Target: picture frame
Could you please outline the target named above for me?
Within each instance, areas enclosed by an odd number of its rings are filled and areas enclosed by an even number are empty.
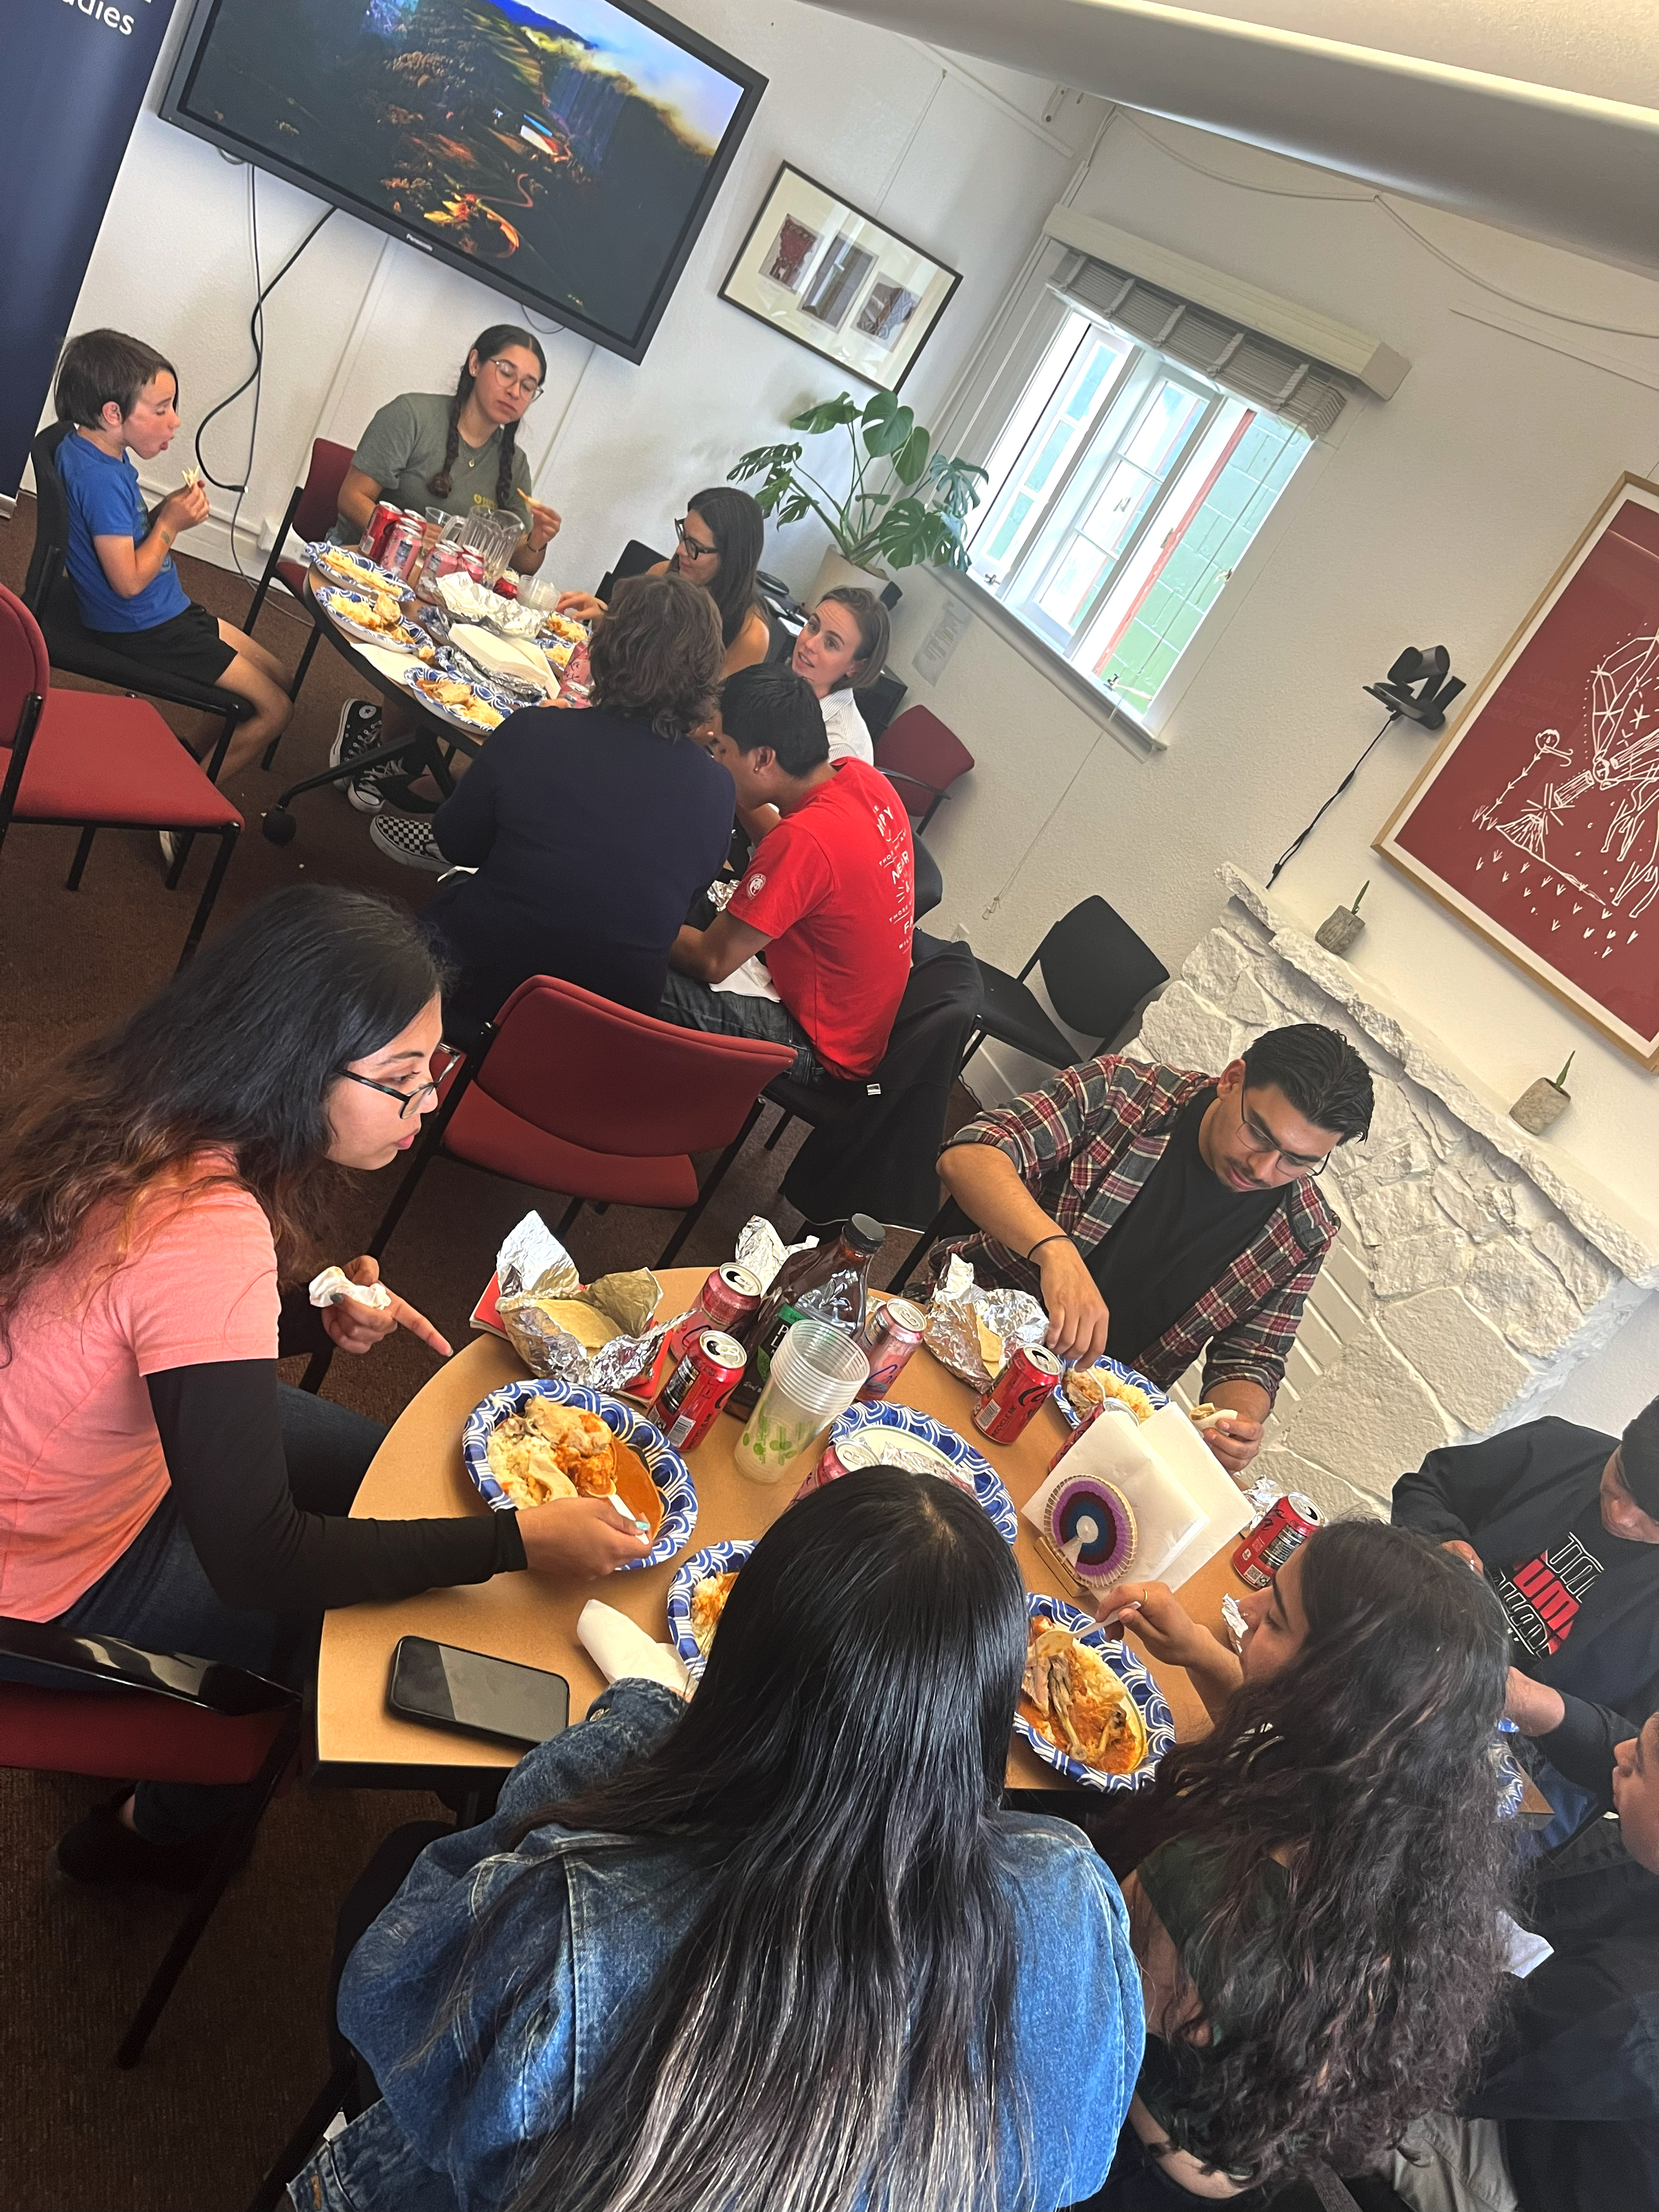
[[[720,288],[720,297],[878,389],[898,391],[961,281],[961,275],[785,161]]]
[[[1627,473],[1613,487],[1377,836],[1373,848],[1493,947],[1648,1069],[1659,1069],[1659,485]]]

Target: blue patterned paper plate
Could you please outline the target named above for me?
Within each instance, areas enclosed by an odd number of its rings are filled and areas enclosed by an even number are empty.
[[[390,632],[366,619],[374,612],[374,597],[372,592],[343,586],[322,585],[316,587],[314,597],[337,626],[357,641],[391,651],[412,653],[428,642],[424,631],[404,611],[398,632]]]
[[[1152,1402],[1154,1410],[1161,1410],[1170,1402],[1167,1394],[1160,1390],[1136,1370],[1122,1363],[1103,1355],[1092,1363],[1093,1370],[1109,1374],[1145,1391]],[[1055,1404],[1063,1419],[1074,1430],[1079,1425],[1079,1418],[1063,1391],[1063,1376],[1053,1393]]]
[[[532,1396],[541,1395],[598,1415],[620,1440],[640,1455],[662,1499],[665,1515],[651,1551],[640,1559],[625,1562],[619,1572],[657,1566],[674,1557],[690,1539],[697,1519],[697,1496],[689,1468],[653,1425],[632,1408],[588,1387],[546,1379],[513,1382],[487,1395],[467,1417],[462,1437],[463,1457],[469,1477],[491,1510],[515,1510],[487,1464],[489,1436],[499,1423],[520,1411]]]
[[[1046,1619],[1069,1631],[1097,1651],[1128,1692],[1142,1717],[1149,1748],[1141,1764],[1128,1775],[1101,1774],[1051,1743],[1019,1715],[1016,1716],[1014,1729],[1040,1759],[1078,1784],[1105,1793],[1135,1791],[1151,1784],[1159,1760],[1174,1745],[1176,1735],[1172,1715],[1154,1680],[1118,1638],[1109,1635],[1088,1613],[1060,1600],[1027,1593],[1027,1610],[1030,1620]]]
[[[411,586],[362,555],[355,547],[341,547],[325,540],[305,544],[303,550],[310,566],[329,578],[331,583],[352,589],[392,594],[405,603],[416,596]]]
[[[911,1437],[939,1454],[957,1470],[984,1510],[1011,1547],[1018,1534],[1016,1511],[1008,1492],[989,1463],[954,1431],[910,1407],[878,1401],[855,1404],[832,1425],[829,1440],[835,1448],[874,1428]]]
[[[694,1683],[701,1679],[706,1662],[705,1655],[699,1647],[691,1627],[691,1594],[696,1584],[709,1577],[742,1567],[756,1547],[753,1540],[726,1540],[702,1549],[679,1565],[671,1581],[665,1603],[671,1640]]]
[[[1498,1815],[1500,1820],[1511,1819],[1518,1814],[1525,1798],[1525,1774],[1519,1763],[1504,1745],[1500,1737],[1495,1735],[1489,1746],[1489,1755],[1494,1779],[1498,1793]]]

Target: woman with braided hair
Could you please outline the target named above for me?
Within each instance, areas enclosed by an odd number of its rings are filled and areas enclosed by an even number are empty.
[[[519,423],[545,384],[546,356],[533,333],[503,323],[483,331],[466,356],[453,394],[406,392],[389,401],[374,414],[355,453],[341,490],[335,542],[356,544],[382,496],[418,514],[434,506],[453,517],[498,508],[520,511],[528,528],[510,557],[511,567],[527,574],[540,569],[547,546],[562,525],[558,513],[530,497],[531,471],[516,441]],[[418,715],[404,700],[389,690],[386,698],[348,701],[330,758],[333,767],[417,727]],[[365,773],[348,786],[348,795],[359,811],[377,814],[390,794],[406,793],[402,762],[394,759]]]

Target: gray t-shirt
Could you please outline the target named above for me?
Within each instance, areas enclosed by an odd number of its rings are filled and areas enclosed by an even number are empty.
[[[478,448],[459,441],[451,469],[451,491],[442,497],[430,490],[428,480],[441,470],[447,442],[450,394],[403,393],[375,412],[352,458],[352,465],[380,486],[382,496],[418,514],[433,505],[453,515],[471,515],[476,508],[495,508],[500,464],[499,428]],[[523,450],[515,450],[513,465],[513,488],[528,495],[532,479]],[[356,544],[362,532],[341,517],[331,533],[337,544]]]

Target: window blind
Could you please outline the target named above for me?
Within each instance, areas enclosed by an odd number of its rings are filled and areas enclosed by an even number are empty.
[[[1334,427],[1353,386],[1343,373],[1106,262],[1075,250],[1068,252],[1049,283],[1061,301],[1212,380],[1224,390],[1319,437]]]

